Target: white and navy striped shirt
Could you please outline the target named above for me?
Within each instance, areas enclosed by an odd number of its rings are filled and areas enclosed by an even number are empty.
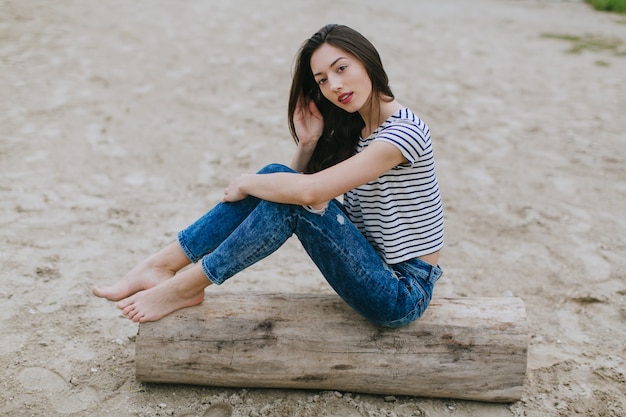
[[[411,111],[405,108],[395,113],[373,132],[368,138],[359,140],[356,151],[360,152],[374,141],[381,140],[392,144],[400,150],[408,162],[395,167],[375,180],[351,190],[344,195],[344,205],[351,220],[378,251],[387,263],[393,264],[438,251],[443,245],[443,212],[438,183],[436,176],[429,127]]]

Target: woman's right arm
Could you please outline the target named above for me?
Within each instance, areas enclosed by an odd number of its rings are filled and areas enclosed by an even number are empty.
[[[316,147],[317,143],[323,132],[324,123],[323,118],[316,105],[312,100],[305,104],[301,98],[298,103],[293,119],[295,129],[298,140],[298,145],[295,153],[291,160],[290,167],[295,170],[301,172],[305,171]]]

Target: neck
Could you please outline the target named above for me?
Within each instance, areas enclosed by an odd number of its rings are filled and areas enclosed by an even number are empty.
[[[368,136],[379,126],[393,114],[403,107],[402,105],[395,100],[389,101],[379,100],[371,105],[364,106],[359,112],[365,123],[362,133],[362,137],[365,138]]]

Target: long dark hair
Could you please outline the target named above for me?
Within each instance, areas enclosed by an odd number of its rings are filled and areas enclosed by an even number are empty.
[[[388,84],[388,78],[376,49],[365,37],[358,32],[344,25],[330,24],[323,27],[303,44],[296,58],[289,100],[288,111],[289,128],[292,136],[297,144],[299,140],[296,134],[293,119],[296,110],[299,97],[303,97],[305,103],[313,99],[324,119],[324,131],[317,144],[306,171],[310,173],[320,171],[352,156],[365,122],[358,112],[350,113],[336,106],[325,98],[314,78],[310,65],[312,55],[319,47],[326,43],[350,53],[362,62],[372,83],[372,93],[370,97],[370,104],[379,99],[393,100],[394,96]]]

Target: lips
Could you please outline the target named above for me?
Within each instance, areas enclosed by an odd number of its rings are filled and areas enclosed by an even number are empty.
[[[338,100],[341,104],[346,104],[350,102],[352,98],[353,94],[354,93],[341,93],[343,94],[339,95]]]

